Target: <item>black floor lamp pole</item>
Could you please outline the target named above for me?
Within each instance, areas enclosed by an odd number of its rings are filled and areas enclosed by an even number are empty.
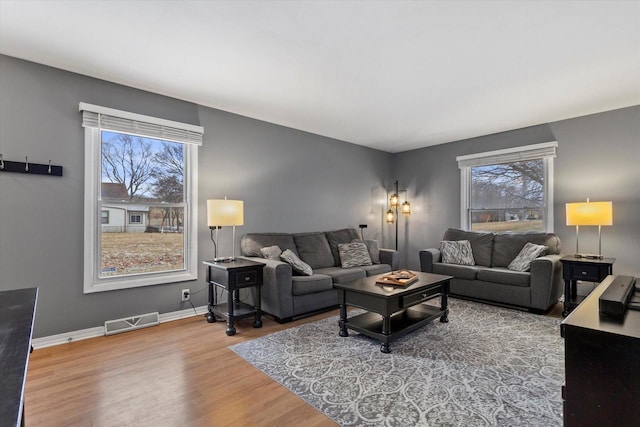
[[[399,221],[398,214],[398,206],[400,202],[399,196],[398,185],[398,180],[396,180],[394,186],[395,184],[395,193],[394,193],[398,198],[395,207],[395,249],[397,252],[398,248],[398,225]]]

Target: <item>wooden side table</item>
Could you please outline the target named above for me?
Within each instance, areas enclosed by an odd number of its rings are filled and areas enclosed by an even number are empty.
[[[236,319],[254,316],[254,328],[262,327],[261,314],[261,287],[263,283],[263,269],[266,264],[244,259],[237,259],[229,262],[204,261],[203,263],[207,268],[207,281],[209,288],[209,297],[208,312],[206,316],[208,322],[213,324],[216,315],[227,318],[227,325],[226,334],[230,336],[236,333],[234,323]],[[254,305],[250,305],[240,301],[239,292],[243,288],[255,288]],[[217,304],[214,287],[219,287],[227,291],[227,303]]]
[[[592,282],[602,282],[607,276],[612,274],[612,266],[616,258],[591,259],[589,258],[578,258],[572,255],[570,256],[565,256],[560,259],[563,267],[563,278],[565,283],[564,296],[564,305],[563,316],[566,316],[586,298],[586,296],[577,296],[577,281],[582,280]]]

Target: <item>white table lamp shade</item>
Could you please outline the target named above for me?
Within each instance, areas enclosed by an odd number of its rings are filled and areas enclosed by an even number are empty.
[[[207,220],[209,227],[220,226],[242,226],[244,222],[243,207],[243,201],[222,199],[211,199],[207,201]]]
[[[571,226],[575,225],[580,226],[612,226],[612,201],[606,201],[604,202],[593,202],[571,203],[566,203],[566,213],[567,225]]]

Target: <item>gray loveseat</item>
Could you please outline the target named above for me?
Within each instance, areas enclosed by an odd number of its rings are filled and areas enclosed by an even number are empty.
[[[562,278],[562,269],[560,261],[560,239],[553,233],[487,233],[473,232],[455,229],[447,229],[442,240],[449,241],[469,240],[476,266],[448,264],[442,263],[440,250],[433,248],[419,251],[421,271],[454,276],[450,284],[450,294],[500,304],[525,308],[535,312],[544,312],[557,302],[563,291]],[[531,261],[530,270],[525,272],[513,271],[507,268],[527,242],[548,247],[546,254]]]
[[[356,267],[342,268],[338,248],[339,243],[350,243],[360,237],[355,229],[343,229],[334,231],[290,234],[282,233],[253,233],[242,236],[240,244],[242,257],[266,263],[263,273],[263,286],[261,292],[262,311],[274,316],[280,322],[285,322],[337,306],[338,302],[337,292],[333,287],[333,283],[344,283],[368,276],[384,273],[398,269],[399,255],[397,251],[386,249],[378,249],[379,263]],[[283,251],[288,249],[295,253],[300,259],[312,267],[314,273],[310,276],[296,274],[290,265],[282,261],[263,258],[260,249],[276,245]]]

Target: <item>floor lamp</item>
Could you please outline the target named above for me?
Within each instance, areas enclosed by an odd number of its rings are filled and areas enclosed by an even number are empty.
[[[394,188],[395,192],[391,195],[389,199],[390,209],[386,212],[385,219],[386,217],[386,222],[390,224],[395,222],[395,249],[398,250],[398,209],[400,205],[400,198],[399,194],[403,192],[405,193],[405,200],[401,206],[401,211],[403,215],[407,216],[411,214],[411,207],[410,202],[407,201],[407,190],[398,190],[398,181],[396,180],[394,184]]]
[[[243,209],[243,201],[235,200],[230,200],[226,199],[213,199],[207,200],[207,219],[208,225],[211,231],[211,239],[214,244],[214,261],[218,262],[235,261],[235,226],[242,226],[244,222]],[[233,226],[232,243],[232,257],[218,257],[218,230],[224,226]],[[215,229],[215,241],[213,234]]]
[[[587,198],[587,202],[569,203],[566,204],[566,224],[569,226],[576,226],[576,258],[581,258],[602,259],[601,248],[601,226],[608,226],[612,225],[612,201],[598,202],[591,202]],[[579,251],[579,226],[595,226],[598,225],[598,236],[599,242],[597,255],[591,254],[581,254]]]

